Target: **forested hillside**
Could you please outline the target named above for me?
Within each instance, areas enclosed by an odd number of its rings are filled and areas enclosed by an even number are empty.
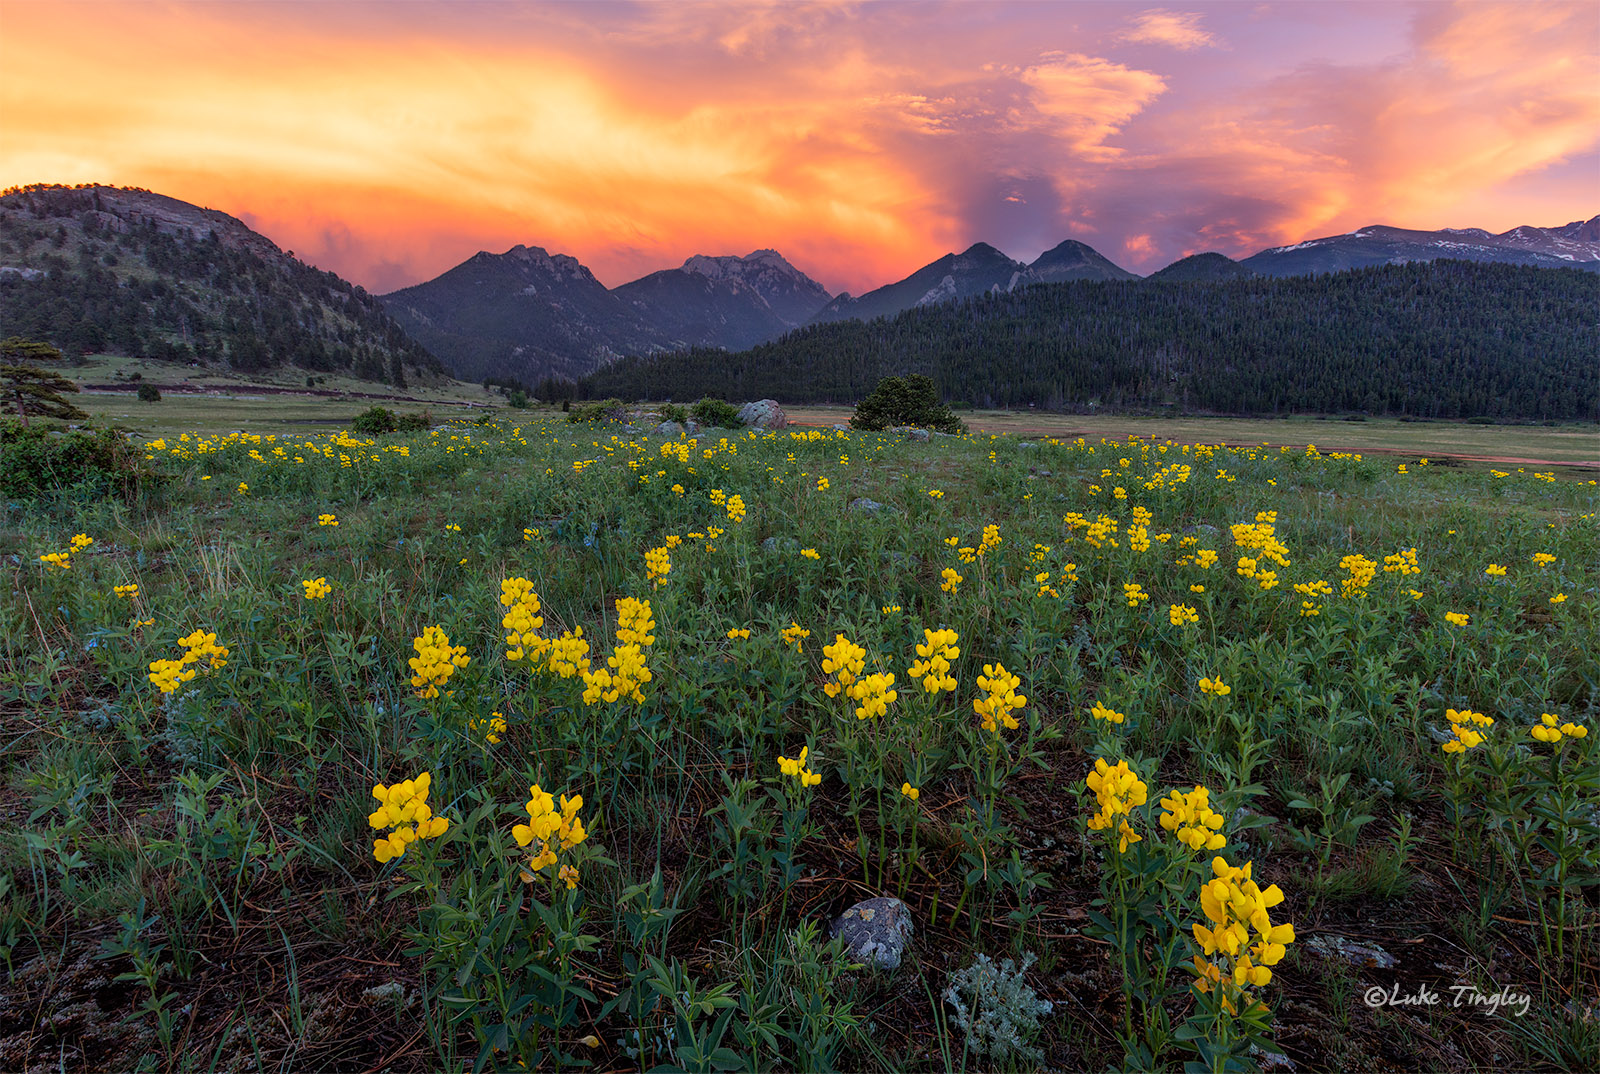
[[[1360,412],[1446,418],[1600,419],[1600,276],[1589,272],[1438,260],[1307,277],[1174,282],[1155,287],[1141,281],[1075,282],[1044,285],[910,310],[891,318],[811,326],[741,353],[703,349],[618,361],[583,380],[581,390],[590,397],[693,399],[708,394],[731,398],[772,397],[789,403],[850,402],[865,396],[882,376],[922,373],[935,379],[946,399],[984,406],[1038,405],[1050,408],[1167,406],[1220,413]]]
[[[375,297],[337,276],[302,263],[232,217],[147,191],[105,187],[30,187],[0,196],[0,335],[47,340],[70,354],[105,351],[170,360],[224,363],[242,373],[290,364],[313,371],[346,372],[367,379],[405,384],[405,369],[441,374],[437,359],[404,332]]]

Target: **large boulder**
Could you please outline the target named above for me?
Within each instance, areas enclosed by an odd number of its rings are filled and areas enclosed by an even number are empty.
[[[786,414],[775,400],[765,399],[744,404],[739,411],[739,417],[746,427],[765,431],[780,430],[788,425]]]

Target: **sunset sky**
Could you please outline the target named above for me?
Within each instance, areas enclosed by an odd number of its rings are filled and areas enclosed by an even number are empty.
[[[0,185],[96,182],[140,186],[234,214],[302,258],[380,293],[433,277],[474,253],[524,243],[575,256],[611,286],[699,254],[775,248],[830,289],[860,293],[982,239],[1025,261],[1068,237],[1142,274],[1202,249],[1235,255],[1379,222],[1414,228],[1552,226],[1600,213],[1600,4],[1592,3],[990,3],[95,3],[0,0]]]

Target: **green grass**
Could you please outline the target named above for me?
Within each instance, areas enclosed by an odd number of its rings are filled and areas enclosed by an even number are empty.
[[[1184,443],[1214,443],[1303,447],[1310,443],[1325,451],[1379,452],[1420,457],[1448,456],[1542,466],[1557,465],[1579,469],[1600,469],[1600,428],[1591,423],[1503,426],[1474,425],[1461,422],[1404,422],[1387,417],[1355,422],[1307,417],[1276,419],[1170,417],[1146,418],[1111,415],[1071,415],[1032,411],[976,411],[963,411],[959,415],[974,432],[1069,439],[1152,437]],[[822,426],[848,421],[852,410],[847,407],[792,407],[786,411],[793,422]]]
[[[1600,495],[1587,480],[1545,480],[1526,469],[1407,465],[1329,436],[1302,450],[1073,441],[1074,418],[1015,437],[913,440],[820,430],[708,436],[680,448],[520,411],[415,437],[336,439],[317,418],[367,402],[243,400],[183,438],[172,396],[151,406],[155,480],[124,500],[68,489],[5,509],[0,548],[10,578],[0,605],[0,951],[8,963],[0,1065],[114,1066],[441,1069],[562,1065],[911,1070],[1029,1065],[969,1047],[941,993],[977,957],[1039,956],[1024,984],[1055,1006],[1032,1041],[1050,1068],[1121,1066],[1142,1046],[1170,1069],[1193,1057],[1172,1035],[1187,1018],[1203,1038],[1244,1049],[1251,1039],[1189,990],[1190,935],[1212,852],[1284,891],[1269,917],[1298,933],[1261,995],[1279,1045],[1305,1070],[1400,1064],[1453,1071],[1585,1062],[1586,1032],[1565,1001],[1596,989],[1595,913],[1580,883],[1600,866],[1600,838],[1589,812],[1600,798]],[[655,624],[640,703],[550,672],[538,653],[581,627],[592,669],[607,668],[624,597],[649,599]],[[851,969],[825,925],[858,898],[901,895],[917,924],[909,959],[893,974]],[[384,865],[374,859],[373,793],[424,773],[447,831]],[[1365,1007],[1366,987],[1483,980],[1534,996],[1527,1023],[1466,1010]],[[574,796],[588,837],[556,854],[579,873],[571,890],[515,840],[532,787]],[[1084,786],[1096,759],[1128,761],[1149,792],[1123,819],[1142,837],[1125,852],[1085,822],[1106,804]],[[859,698],[828,695],[823,650],[841,634],[862,649],[861,676],[892,672],[897,696],[880,719],[858,719]],[[1227,846],[1192,854],[1159,824],[1163,796],[1206,785]],[[929,696],[910,670],[925,628],[957,631],[956,690]],[[416,638],[438,625],[467,658],[425,699],[410,684]],[[198,629],[229,652],[166,695],[148,677]],[[1402,963],[1379,974],[1307,950],[1318,934],[1379,943]],[[986,731],[973,708],[1002,663],[1026,700]],[[1481,746],[1448,755],[1449,709],[1493,716]],[[508,647],[502,581],[517,577],[540,597]],[[1595,729],[1554,749],[1530,736],[1544,712]],[[1271,424],[1272,428],[1395,436],[1438,426]],[[61,572],[39,562],[81,532],[95,539]],[[1151,423],[1216,444],[1221,424]],[[666,547],[672,570],[653,587],[644,554]],[[805,747],[814,787],[779,771]],[[333,593],[308,602],[301,581],[320,577]],[[1125,716],[1117,725],[1090,717],[1096,702]],[[1413,546],[1420,574],[1392,569]]]

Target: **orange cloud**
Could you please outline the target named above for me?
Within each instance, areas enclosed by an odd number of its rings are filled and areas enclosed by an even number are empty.
[[[1143,12],[1134,17],[1132,26],[1120,35],[1123,41],[1163,45],[1186,51],[1217,44],[1216,36],[1200,27],[1202,15],[1195,13],[1182,13],[1155,9]]]

